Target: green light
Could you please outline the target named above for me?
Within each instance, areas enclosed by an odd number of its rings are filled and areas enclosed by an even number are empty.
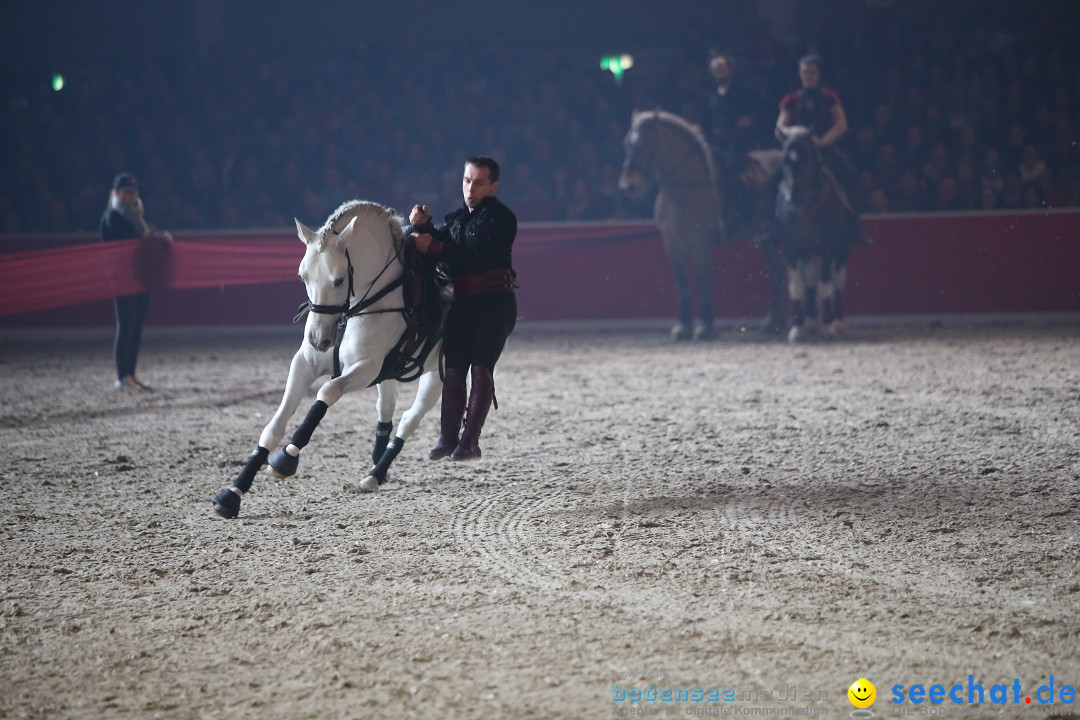
[[[611,72],[615,79],[616,83],[621,85],[624,72],[632,67],[634,63],[633,56],[629,54],[623,54],[619,55],[614,55],[602,56],[600,60],[600,68]]]
[[[64,87],[65,81],[62,75],[58,73],[54,73],[52,77],[52,86],[53,90],[57,92],[61,91]]]

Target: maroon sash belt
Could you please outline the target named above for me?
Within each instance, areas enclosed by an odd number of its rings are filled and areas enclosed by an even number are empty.
[[[460,299],[493,292],[514,292],[514,272],[509,269],[492,269],[457,276],[453,277],[454,294],[456,298]]]

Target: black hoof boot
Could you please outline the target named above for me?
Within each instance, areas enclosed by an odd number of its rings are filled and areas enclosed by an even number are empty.
[[[270,455],[268,462],[270,469],[270,473],[276,477],[281,478],[291,477],[296,474],[299,462],[299,456],[293,456],[286,452],[283,447]]]
[[[213,507],[215,512],[222,517],[228,519],[233,519],[238,517],[241,501],[241,496],[229,488],[225,488],[218,493],[213,498]]]

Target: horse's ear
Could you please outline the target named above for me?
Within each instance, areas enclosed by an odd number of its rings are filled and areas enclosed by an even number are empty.
[[[310,244],[314,237],[315,233],[295,217],[293,218],[297,228],[299,238],[306,244]]]
[[[353,231],[356,224],[357,218],[354,216],[345,227],[338,234],[338,244],[343,245],[346,237],[352,234]]]

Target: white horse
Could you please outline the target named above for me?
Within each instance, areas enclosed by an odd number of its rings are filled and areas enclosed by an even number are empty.
[[[423,360],[415,354],[404,359],[413,363],[411,375],[419,374],[419,388],[413,406],[403,414],[394,437],[390,439],[398,388],[394,371],[388,368],[393,381],[385,381],[384,362],[397,351],[406,331],[402,222],[392,211],[373,203],[352,200],[338,208],[320,229],[313,231],[296,219],[298,235],[307,247],[298,272],[306,287],[308,298],[304,340],[292,360],[284,394],[278,409],[261,434],[257,448],[232,485],[213,496],[214,510],[223,517],[237,517],[242,497],[263,465],[269,462],[271,474],[281,478],[295,474],[301,451],[326,412],[345,394],[377,383],[378,395],[376,405],[378,420],[372,468],[360,483],[346,482],[346,489],[373,492],[385,481],[389,465],[440,397],[442,383],[438,369],[439,347],[437,342],[425,343]],[[270,455],[269,449],[281,441],[287,424],[305,393],[317,379],[329,375],[333,377],[322,385],[303,423],[294,431],[289,444]]]

